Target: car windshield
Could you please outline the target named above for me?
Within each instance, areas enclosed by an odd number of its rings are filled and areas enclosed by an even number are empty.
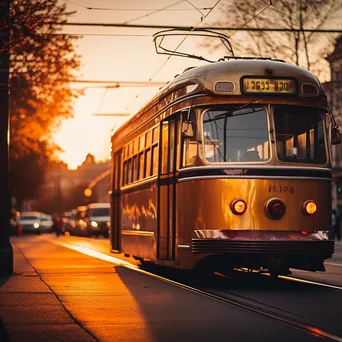
[[[240,163],[251,162],[264,162],[270,159],[270,147],[269,140],[267,116],[265,108],[254,106],[237,106],[233,107],[228,107],[223,110],[208,110],[203,117],[204,147],[205,145],[204,155],[207,161],[215,163],[228,162]]]
[[[108,216],[110,215],[109,208],[90,208],[89,211],[88,215],[93,217],[95,216],[99,217],[104,216]]]
[[[24,216],[20,217],[20,220],[38,220],[38,217],[36,216]]]
[[[324,164],[326,161],[326,153],[324,135],[324,128],[321,115],[316,109],[304,107],[288,106],[276,106],[274,116],[277,145],[277,155],[279,160],[283,161],[303,163],[307,163]]]

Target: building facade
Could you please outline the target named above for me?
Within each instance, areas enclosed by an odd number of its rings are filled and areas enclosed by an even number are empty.
[[[330,107],[334,115],[337,124],[342,132],[342,36],[336,39],[334,51],[325,58],[330,64],[331,81],[324,83],[323,85],[327,95]],[[338,208],[342,215],[342,144],[338,145],[334,145],[332,149],[332,165],[333,169],[332,196],[332,204],[333,208]]]

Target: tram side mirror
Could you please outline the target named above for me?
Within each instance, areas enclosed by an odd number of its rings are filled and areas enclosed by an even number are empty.
[[[192,121],[184,121],[182,127],[182,132],[183,136],[190,138],[194,137],[194,132],[193,128]]]
[[[331,128],[331,143],[332,145],[336,145],[341,143],[341,135],[338,127],[334,126],[332,127]]]

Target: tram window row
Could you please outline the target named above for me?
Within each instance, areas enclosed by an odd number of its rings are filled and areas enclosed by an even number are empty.
[[[132,142],[128,143],[124,148],[123,155],[124,159],[123,166],[123,186],[156,175],[158,171],[158,149],[159,127],[151,129],[140,136]]]

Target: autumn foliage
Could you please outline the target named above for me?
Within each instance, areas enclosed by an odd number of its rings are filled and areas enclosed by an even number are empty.
[[[43,180],[44,167],[56,148],[51,141],[52,128],[62,119],[73,116],[73,101],[79,94],[70,87],[70,81],[74,80],[76,73],[80,65],[80,58],[75,51],[76,36],[61,34],[62,25],[72,13],[66,11],[66,5],[54,0],[12,0],[10,4],[10,20],[9,24],[10,36],[10,42],[1,53],[9,53],[10,59],[10,173],[12,192],[19,200],[33,195]],[[22,183],[24,177],[26,190],[22,191],[18,185]],[[0,27],[6,28],[6,23],[1,23]],[[37,180],[37,174],[41,176]],[[30,182],[31,177],[34,181]],[[23,165],[27,166],[23,169]]]

